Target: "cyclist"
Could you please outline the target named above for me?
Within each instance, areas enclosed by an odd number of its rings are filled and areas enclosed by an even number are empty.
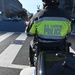
[[[43,4],[43,8],[40,12],[36,13],[34,17],[31,19],[31,24],[30,22],[31,27],[29,31],[30,36],[31,35],[33,35],[37,34],[38,38],[38,43],[39,41],[38,46],[38,48],[42,48],[41,49],[42,50],[50,50],[51,47],[54,47],[59,46],[59,50],[60,48],[63,49],[65,48],[65,40],[64,42],[66,35],[71,33],[71,19],[69,15],[68,16],[67,12],[58,7],[59,3],[59,1],[57,0],[42,0]],[[37,51],[39,54],[40,49],[37,49],[39,50]]]

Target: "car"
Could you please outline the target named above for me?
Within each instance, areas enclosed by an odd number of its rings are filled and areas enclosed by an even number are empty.
[[[4,18],[3,21],[12,21],[12,19],[10,18]]]
[[[22,18],[18,18],[14,17],[13,19],[12,17],[12,21],[20,21],[21,19]]]

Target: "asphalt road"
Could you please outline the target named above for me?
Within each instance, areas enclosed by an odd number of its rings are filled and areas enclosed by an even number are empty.
[[[28,37],[24,34],[26,33],[18,32],[20,33],[16,32],[0,32],[0,75],[19,75],[20,71],[24,68],[30,67],[29,66],[28,55],[29,49],[28,51],[29,47],[29,44],[33,37]],[[70,41],[72,44],[72,46],[71,46],[74,51],[75,49],[75,45],[74,47],[75,43],[75,35],[70,35],[72,36],[68,36],[69,43]]]

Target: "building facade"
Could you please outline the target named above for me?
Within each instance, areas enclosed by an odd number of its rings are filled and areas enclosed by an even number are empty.
[[[22,4],[17,0],[10,0],[9,4],[10,8],[8,9],[10,9],[10,13],[12,16],[19,12],[23,10],[22,8]]]
[[[0,0],[0,10],[2,13],[3,17],[10,17],[12,15],[16,14],[16,13],[21,11],[22,9],[22,4],[18,1],[20,0]]]

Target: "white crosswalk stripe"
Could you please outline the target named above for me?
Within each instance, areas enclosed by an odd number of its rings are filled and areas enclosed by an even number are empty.
[[[28,37],[27,36],[25,33],[21,33],[19,37],[15,39],[18,40],[24,40]]]
[[[0,36],[0,42],[4,40],[13,34],[15,33],[13,32],[8,32]]]
[[[8,46],[0,55],[0,64],[6,64],[4,63],[11,64],[19,51],[22,46],[23,45],[18,45],[12,44]]]

